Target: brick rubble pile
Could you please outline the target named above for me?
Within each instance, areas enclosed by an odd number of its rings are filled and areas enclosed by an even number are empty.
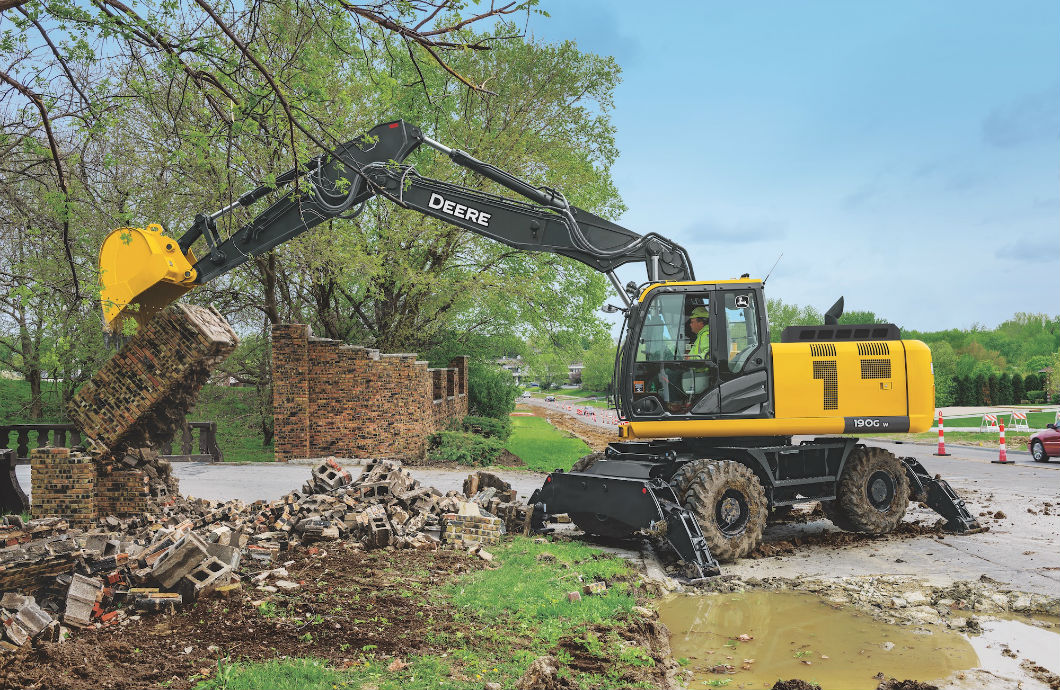
[[[467,548],[489,562],[493,558],[482,546],[496,543],[505,532],[529,533],[532,508],[518,501],[515,492],[497,477],[481,471],[468,477],[463,494],[453,491],[445,494],[419,483],[397,462],[386,460],[369,461],[356,476],[329,457],[315,466],[301,491],[294,491],[275,501],[221,502],[171,496],[165,504],[150,502],[151,512],[123,516],[78,514],[78,526],[54,517],[23,522],[18,516],[6,516],[0,526],[0,611],[5,630],[0,650],[13,651],[37,639],[59,640],[73,629],[128,623],[129,616],[173,610],[201,596],[234,596],[249,586],[267,593],[299,586],[285,579],[285,555],[297,546],[338,539],[367,550],[387,547],[429,549],[445,546]],[[84,454],[48,448],[46,457],[62,459]],[[87,455],[71,467],[93,467]]]

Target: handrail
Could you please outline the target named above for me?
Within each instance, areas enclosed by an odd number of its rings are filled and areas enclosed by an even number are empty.
[[[15,433],[16,443],[13,447],[15,451],[15,464],[29,464],[29,448],[50,445],[61,447],[81,445],[82,439],[80,432],[72,423],[41,423],[39,424],[22,424],[0,425],[0,450],[12,448],[10,437]],[[223,454],[216,439],[217,423],[212,421],[191,421],[185,423],[180,433],[178,453],[174,453],[174,441],[158,449],[162,458],[174,462],[222,462]],[[197,444],[193,444],[193,430],[198,430]],[[35,434],[34,441],[31,445],[31,434]]]

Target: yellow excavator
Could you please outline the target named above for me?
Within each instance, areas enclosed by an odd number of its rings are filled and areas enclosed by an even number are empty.
[[[901,458],[842,434],[916,432],[930,429],[934,412],[934,382],[930,350],[921,341],[903,340],[894,324],[841,325],[842,298],[826,313],[824,325],[789,326],[778,343],[771,343],[763,281],[752,278],[696,281],[687,250],[657,233],[641,235],[570,204],[559,190],[533,185],[501,169],[427,137],[419,129],[400,120],[379,125],[370,132],[277,177],[275,184],[258,186],[217,212],[197,215],[190,228],[175,240],[158,225],[114,230],[100,249],[103,312],[109,329],[131,317],[142,323],[181,295],[329,219],[353,216],[376,197],[519,249],[559,254],[579,261],[609,276],[621,302],[604,310],[625,315],[611,390],[622,422],[617,439],[604,452],[582,458],[570,472],[554,471],[532,498],[537,528],[563,512],[588,533],[617,537],[643,532],[664,536],[695,577],[718,573],[718,561],[746,556],[760,543],[768,514],[804,501],[820,501],[827,517],[841,529],[880,534],[899,524],[910,500],[921,501],[941,514],[952,532],[976,530],[980,526],[951,487],[912,458]],[[437,150],[458,164],[523,197],[515,199],[425,177],[401,162],[422,144]],[[238,207],[247,207],[298,179],[299,194],[283,194],[259,215],[224,239],[215,221]],[[648,280],[623,286],[614,270],[627,263],[643,263]],[[692,312],[707,321],[707,344],[693,347]],[[204,245],[199,259],[191,246],[201,239]]]

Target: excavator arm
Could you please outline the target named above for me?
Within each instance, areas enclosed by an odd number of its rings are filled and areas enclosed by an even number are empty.
[[[559,191],[535,186],[505,171],[424,136],[420,130],[400,120],[379,125],[366,134],[277,177],[274,185],[261,185],[213,214],[199,214],[178,241],[166,236],[161,226],[116,229],[104,242],[100,256],[103,310],[108,327],[130,315],[142,323],[186,292],[299,235],[324,221],[356,214],[364,202],[378,195],[402,206],[522,250],[554,253],[574,259],[606,274],[627,304],[629,300],[614,272],[620,265],[642,261],[651,280],[694,280],[687,251],[656,233],[641,235],[570,204]],[[423,143],[444,153],[456,164],[468,168],[525,198],[521,201],[421,176],[403,161]],[[239,207],[248,207],[279,188],[299,180],[299,184],[244,226],[222,240],[217,229],[217,220]],[[197,259],[191,248],[201,238],[205,240],[203,256]]]

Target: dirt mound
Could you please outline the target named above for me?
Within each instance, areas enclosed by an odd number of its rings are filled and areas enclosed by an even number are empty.
[[[772,690],[821,690],[820,686],[816,684],[799,679],[792,679],[788,680],[779,680],[772,686]]]
[[[881,681],[876,690],[938,690],[938,686],[924,682],[909,679],[900,681],[894,678]]]
[[[494,464],[499,466],[516,467],[525,466],[526,464],[523,459],[507,450],[503,450],[494,462]]]

